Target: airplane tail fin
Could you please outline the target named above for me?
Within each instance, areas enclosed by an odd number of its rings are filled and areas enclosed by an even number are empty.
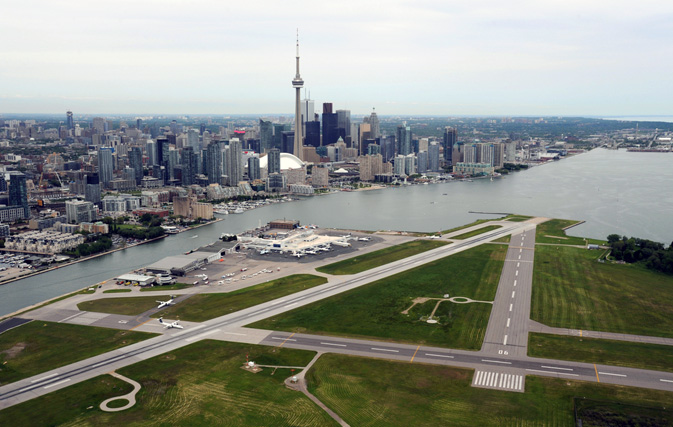
[[[162,325],[164,323],[162,317],[160,317],[159,320],[159,321]]]

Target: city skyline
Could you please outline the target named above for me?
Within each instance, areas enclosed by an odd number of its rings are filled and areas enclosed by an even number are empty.
[[[374,106],[380,115],[673,115],[673,109],[662,95],[673,89],[669,74],[673,36],[665,28],[673,12],[673,5],[644,2],[571,2],[540,5],[521,1],[505,5],[490,1],[467,5],[450,2],[389,2],[384,6],[345,2],[339,8],[299,1],[288,5],[261,1],[252,5],[226,5],[205,1],[188,10],[181,2],[117,2],[110,8],[77,1],[57,5],[40,0],[7,6],[7,16],[12,16],[0,30],[4,68],[0,72],[0,113],[61,113],[68,110],[92,114],[154,113],[159,114],[291,114],[294,105],[287,79],[295,64],[291,56],[297,26],[302,34],[302,68],[308,78],[304,87],[318,103],[328,102],[357,114],[367,114]]]

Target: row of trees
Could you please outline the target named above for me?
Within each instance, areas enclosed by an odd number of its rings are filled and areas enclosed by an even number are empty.
[[[86,256],[91,255],[105,251],[109,250],[112,246],[112,241],[109,237],[105,236],[101,236],[90,243],[83,243],[77,246],[74,251],[68,252],[70,255],[79,256]]]
[[[630,263],[635,263],[640,262],[645,264],[647,268],[669,274],[673,274],[673,243],[666,249],[663,243],[655,242],[650,240],[624,236],[620,236],[616,234],[612,234],[608,236],[608,244],[611,249],[611,254],[615,259]]]

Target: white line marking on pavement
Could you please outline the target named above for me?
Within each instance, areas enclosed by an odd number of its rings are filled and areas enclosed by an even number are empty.
[[[543,365],[540,367],[544,368],[553,369],[565,370],[569,371],[573,371],[573,369],[571,368],[565,368],[559,367],[547,366]]]
[[[514,280],[514,282],[513,286],[516,286],[517,284],[517,280]]]
[[[520,248],[520,253],[522,253],[522,248]]]
[[[206,327],[206,325],[200,325],[195,327],[188,329],[190,330],[184,330],[180,332],[174,334],[172,335],[176,337],[178,336],[195,331],[196,330]]]
[[[482,359],[482,362],[498,363],[503,364],[512,364],[512,362],[502,361],[486,359]]]
[[[511,298],[514,298],[515,296],[515,292],[517,291],[512,291],[512,295]]]
[[[510,324],[511,318],[509,318],[507,319],[507,323],[506,327],[510,327]]]
[[[284,300],[280,300],[272,303],[271,305],[274,305],[282,303],[286,301],[286,299],[282,299]]]
[[[244,336],[248,335],[243,333],[227,332],[226,331],[222,333],[228,334],[240,336]]]
[[[515,276],[518,276],[519,272],[518,269],[515,273]]]
[[[45,389],[47,389],[70,381],[72,379],[66,379],[61,381],[42,387]]]
[[[371,348],[371,350],[379,351],[394,352],[399,352],[399,350],[388,349],[378,348]]]
[[[507,343],[508,335],[505,335],[504,338],[503,345],[507,345]]]
[[[59,375],[58,373],[55,373],[41,378],[40,379],[32,380],[31,383],[39,382],[53,377]]]
[[[513,308],[513,304],[510,304],[510,308],[509,311],[511,312]]]
[[[521,267],[520,266],[520,262],[517,262],[517,268]]]
[[[345,344],[330,343],[326,342],[320,342],[321,345],[340,346],[338,347],[347,347],[347,345]]]
[[[673,380],[660,379],[661,382],[664,382],[673,383]]]
[[[574,374],[562,372],[556,372],[540,370],[530,369],[526,369],[526,371],[534,372],[538,372],[543,373],[560,375],[575,376],[579,376],[578,374]]]
[[[519,255],[518,257],[519,261],[521,259],[521,255]]]
[[[186,342],[191,342],[200,339],[204,337],[220,331],[219,327],[218,329],[214,329],[200,334],[196,336],[188,338],[185,339]]]
[[[436,357],[453,358],[454,358],[454,356],[444,355],[437,354],[425,353],[425,356]]]
[[[292,307],[296,305],[298,305],[298,304],[296,301],[295,303],[289,304],[284,306],[284,308],[287,308]]]
[[[621,374],[611,373],[603,372],[599,372],[599,374],[604,375],[614,376],[621,377],[627,377],[627,375]]]
[[[82,311],[68,317],[59,321],[58,323],[62,323],[75,317],[85,313],[86,312]]]
[[[108,362],[101,362],[99,363],[94,365],[90,368],[96,368],[104,365]]]
[[[283,337],[271,337],[271,339],[283,340],[292,341],[296,341],[296,339],[287,338]]]

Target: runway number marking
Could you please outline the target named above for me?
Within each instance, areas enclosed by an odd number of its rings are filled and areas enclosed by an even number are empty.
[[[498,353],[502,355],[508,355],[508,351],[506,350],[499,350],[499,352]]]

